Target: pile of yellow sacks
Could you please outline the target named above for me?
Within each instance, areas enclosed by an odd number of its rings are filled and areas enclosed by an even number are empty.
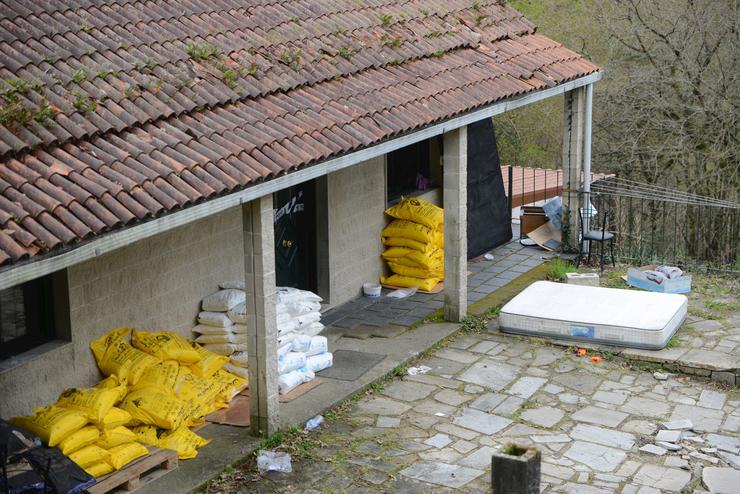
[[[177,451],[180,460],[197,456],[196,449],[210,442],[188,429],[203,423],[206,415],[218,409],[227,407],[231,400],[249,384],[246,380],[222,369],[229,359],[209,351],[171,332],[146,332],[128,328],[118,328],[92,342],[90,346],[100,369],[107,377],[92,388],[64,390],[55,404],[34,410],[34,415],[14,418],[10,422],[34,434],[50,447],[56,447],[96,479],[118,469],[134,460],[148,454],[148,445]]]
[[[384,212],[395,219],[381,232],[381,240],[387,248],[382,255],[387,262],[390,269],[394,274],[388,277],[381,277],[382,284],[400,287],[410,287],[415,286],[424,291],[431,291],[444,277],[444,242],[443,209],[422,199],[414,198],[402,198],[400,202]]]

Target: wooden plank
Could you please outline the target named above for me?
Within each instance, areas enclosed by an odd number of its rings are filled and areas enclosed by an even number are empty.
[[[138,489],[142,485],[141,480],[144,475],[154,470],[172,470],[176,468],[178,464],[177,452],[170,450],[149,447],[150,454],[134,461],[123,468],[110,474],[100,478],[94,485],[88,488],[89,494],[107,494],[121,489],[130,492]]]

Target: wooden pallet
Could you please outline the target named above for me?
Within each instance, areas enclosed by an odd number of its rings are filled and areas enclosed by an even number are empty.
[[[102,477],[93,485],[87,489],[90,494],[106,494],[116,492],[131,492],[174,469],[178,466],[177,452],[170,450],[149,447],[150,454],[131,463],[119,470]]]

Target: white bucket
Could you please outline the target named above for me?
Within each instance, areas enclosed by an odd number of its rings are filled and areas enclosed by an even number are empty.
[[[380,296],[381,292],[381,285],[374,283],[363,283],[363,291],[365,296],[371,298],[376,298]]]

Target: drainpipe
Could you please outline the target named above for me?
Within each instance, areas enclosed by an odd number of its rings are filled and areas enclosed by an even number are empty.
[[[584,129],[583,150],[583,185],[584,199],[582,204],[590,210],[591,169],[591,154],[592,132],[592,112],[593,84],[586,85]],[[590,230],[590,211],[584,215],[583,224],[583,228],[586,232]]]

